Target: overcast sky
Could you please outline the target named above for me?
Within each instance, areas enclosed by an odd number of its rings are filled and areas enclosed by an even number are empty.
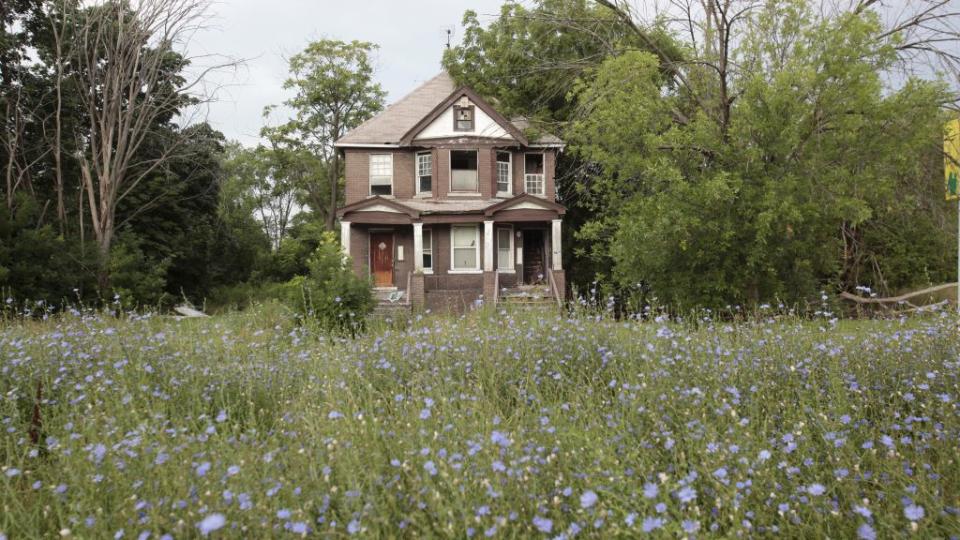
[[[289,96],[281,87],[287,75],[286,59],[300,51],[312,40],[327,38],[349,41],[355,39],[374,42],[381,46],[376,59],[376,78],[388,93],[387,102],[392,102],[437,73],[446,39],[445,28],[454,27],[454,41],[459,41],[463,32],[460,23],[465,10],[472,9],[480,15],[484,25],[498,12],[503,0],[219,0],[213,7],[211,27],[196,36],[190,46],[191,56],[217,54],[246,60],[236,73],[221,73],[215,76],[215,82],[225,86],[217,92],[218,100],[210,106],[209,122],[229,138],[253,146],[259,139],[258,133],[264,122],[262,111],[265,106],[280,103]],[[282,112],[269,121],[274,124],[285,121]]]

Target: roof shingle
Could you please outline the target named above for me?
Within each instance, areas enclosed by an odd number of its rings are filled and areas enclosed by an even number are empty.
[[[404,135],[445,100],[458,88],[455,82],[447,72],[443,71],[376,115],[352,130],[336,141],[336,146],[369,145],[399,145]],[[531,143],[553,145],[563,144],[561,140],[555,136],[547,133],[539,133]],[[517,129],[524,131],[530,127],[530,123],[526,118],[519,117],[509,120]]]

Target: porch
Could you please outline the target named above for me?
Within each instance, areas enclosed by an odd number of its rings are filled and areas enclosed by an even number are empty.
[[[378,299],[383,305],[406,305],[438,311],[462,311],[476,304],[478,300],[496,303],[503,292],[517,297],[528,291],[533,296],[544,296],[545,289],[551,298],[562,298],[565,285],[561,254],[562,242],[560,219],[548,221],[510,222],[491,220],[476,222],[457,221],[452,223],[420,222],[391,225],[348,222],[341,222],[341,239],[346,253],[352,257],[355,273],[371,279]]]
[[[526,195],[507,200],[472,201],[469,207],[460,202],[398,201],[377,198],[341,211],[341,241],[346,254],[352,257],[355,273],[371,279],[377,294],[392,303],[406,303],[415,308],[460,311],[468,309],[480,301],[497,303],[501,291],[524,292],[521,287],[548,291],[551,298],[561,301],[565,290],[565,276],[562,266],[562,206]]]

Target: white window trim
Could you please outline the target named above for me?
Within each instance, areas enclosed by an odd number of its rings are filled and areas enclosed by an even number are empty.
[[[383,197],[393,197],[395,193],[394,184],[394,172],[393,168],[394,162],[393,157],[393,153],[377,153],[368,155],[368,196],[374,196],[372,190],[373,186],[372,181],[373,176],[371,173],[372,162],[374,157],[387,156],[389,157],[390,165],[390,196],[379,195]]]
[[[524,173],[523,192],[539,197],[546,198],[546,169],[547,171],[546,163],[545,152],[524,152]],[[526,164],[526,155],[542,155],[543,174],[542,172],[543,180],[542,193],[532,193],[527,190],[526,175],[527,177]]]
[[[436,180],[436,176],[434,172],[435,166],[435,162],[432,151],[421,151],[415,153],[414,166],[415,190],[415,194],[418,195],[427,197],[432,196],[432,187]],[[421,191],[420,186],[420,179],[419,158],[423,155],[429,155],[431,163],[431,191]]]
[[[430,238],[429,247],[427,249],[427,243],[422,241],[421,250],[421,266],[422,264],[422,257],[429,249],[429,253],[431,256],[431,265],[429,268],[424,265],[422,270],[424,274],[434,274],[433,266],[435,261],[433,246],[433,228],[422,229],[422,236],[427,236],[423,233],[429,233]]]
[[[515,273],[516,264],[515,259],[515,239],[513,225],[501,225],[495,227],[495,235],[497,259],[497,269],[500,273],[504,273],[508,274]],[[508,230],[510,239],[509,244],[509,264],[507,269],[500,269],[500,247],[499,243],[501,230]]]
[[[450,268],[447,273],[454,274],[473,274],[482,273],[481,260],[481,253],[480,249],[481,239],[480,226],[476,224],[468,225],[451,225],[450,230]],[[473,268],[455,268],[455,239],[454,230],[458,228],[471,228],[474,230],[476,241],[474,242],[476,255],[476,266]]]
[[[448,152],[448,169],[449,187],[448,196],[480,196],[479,161],[479,149],[450,149]],[[477,158],[477,175],[476,188],[474,191],[458,190],[453,190],[452,163],[452,151],[473,151]]]
[[[513,153],[509,151],[495,151],[495,177],[494,179],[497,187],[496,196],[512,196],[513,192],[513,169],[512,165]],[[505,153],[509,156],[508,165],[508,180],[507,184],[508,188],[507,191],[499,191],[499,182],[498,171],[499,165],[498,154],[500,153]]]

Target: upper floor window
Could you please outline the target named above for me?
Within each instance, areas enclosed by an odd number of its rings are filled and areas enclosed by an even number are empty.
[[[474,131],[474,106],[454,106],[454,131]]]
[[[393,179],[393,158],[392,154],[371,154],[369,157],[369,173],[370,195],[384,195],[388,196],[392,195]]]
[[[525,192],[536,195],[545,195],[544,162],[544,155],[541,153],[525,154]]]
[[[451,191],[470,192],[478,192],[478,178],[477,167],[478,159],[476,150],[450,150],[450,157],[451,179]]]
[[[508,195],[512,193],[511,164],[511,152],[498,151],[496,154],[496,169],[497,193]]]
[[[432,193],[432,152],[421,152],[416,154],[417,193]]]

